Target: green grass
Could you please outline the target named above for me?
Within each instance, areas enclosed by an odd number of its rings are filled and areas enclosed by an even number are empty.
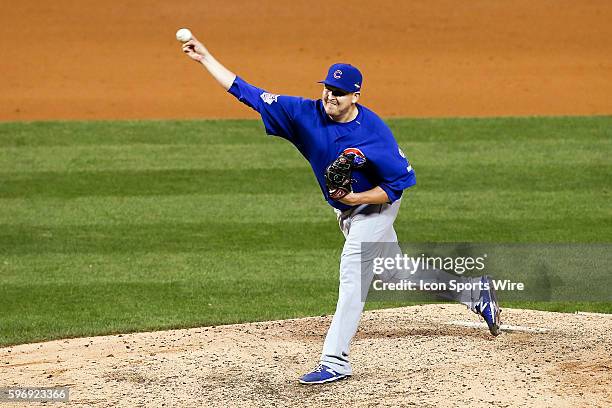
[[[324,201],[308,165],[288,142],[263,135],[263,127],[256,121],[151,121],[143,122],[45,122],[0,124],[0,345],[5,345],[64,337],[286,318],[333,313],[337,292],[337,266],[343,240],[331,210]],[[418,186],[406,192],[396,227],[400,240],[415,242],[552,242],[591,243],[612,242],[612,161],[612,117],[538,118],[390,120],[390,125],[417,172]],[[561,311],[585,310],[612,312],[611,303],[522,303],[506,305]],[[367,308],[384,307],[398,304],[372,303]]]

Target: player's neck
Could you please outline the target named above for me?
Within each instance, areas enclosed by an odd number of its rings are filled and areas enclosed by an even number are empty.
[[[356,105],[352,105],[351,107],[345,114],[334,117],[328,115],[333,121],[341,123],[345,123],[353,121],[358,116],[359,112],[358,108]]]

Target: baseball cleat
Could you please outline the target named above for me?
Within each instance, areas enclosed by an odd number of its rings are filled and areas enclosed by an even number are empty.
[[[481,279],[483,286],[480,293],[480,297],[478,301],[474,306],[473,311],[483,317],[488,326],[490,333],[494,336],[501,334],[500,325],[501,325],[500,318],[501,310],[497,301],[495,290],[491,278],[488,276],[483,276]]]
[[[335,371],[329,367],[322,364],[319,364],[315,369],[315,370],[301,377],[298,381],[302,384],[319,384],[332,382],[346,378],[351,375],[345,374],[340,374]]]

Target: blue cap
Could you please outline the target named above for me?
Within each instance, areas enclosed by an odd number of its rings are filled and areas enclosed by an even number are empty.
[[[329,68],[327,76],[325,80],[318,82],[352,93],[361,91],[362,81],[362,74],[357,68],[349,64],[340,63],[336,63]]]

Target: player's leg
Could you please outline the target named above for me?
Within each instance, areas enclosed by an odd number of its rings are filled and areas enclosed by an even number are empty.
[[[339,295],[336,310],[326,337],[320,362],[341,374],[350,375],[352,371],[348,358],[350,342],[356,332],[364,305],[372,275],[362,276],[362,242],[377,242],[387,238],[400,208],[400,200],[391,205],[385,204],[381,205],[369,206],[359,213],[352,216],[345,222],[349,223],[340,263],[340,278]],[[369,257],[377,254],[368,254]]]
[[[321,363],[341,375],[351,375],[352,369],[348,358],[350,343],[357,330],[370,283],[373,276],[371,268],[363,268],[363,264],[377,257],[393,257],[397,254],[402,254],[393,225],[399,211],[400,201],[396,201],[393,205],[369,206],[359,213],[344,219],[340,216],[340,225],[345,235],[346,239],[341,258],[339,296],[335,313],[324,343]],[[421,279],[438,283],[453,280],[467,282],[477,278],[462,277],[439,270],[417,270],[414,274],[398,274],[394,279]],[[446,290],[435,293],[438,297],[463,303],[472,308],[481,295],[479,290],[475,290],[459,292]],[[382,245],[374,245],[367,249],[362,246],[362,242],[377,242]]]
[[[436,284],[436,287],[446,288],[446,289],[428,292],[433,299],[437,298],[461,303],[465,305],[471,310],[483,317],[492,335],[497,336],[500,332],[501,323],[500,318],[501,311],[490,276],[481,276],[471,277],[450,273],[443,270],[431,268],[425,268],[421,266],[415,270],[401,269],[388,271],[377,278],[385,282],[414,282],[416,287],[420,287],[420,283]],[[397,242],[397,236],[392,226],[388,235],[381,243],[383,254],[378,256],[394,259],[398,255],[403,256],[403,252]],[[459,290],[456,288],[464,288]]]
[[[446,289],[428,292],[431,296],[432,301],[438,299],[456,301],[465,305],[472,309],[480,297],[479,282],[482,277],[468,277],[450,273],[446,271],[433,268],[424,268],[421,263],[417,268],[412,269],[408,267],[413,264],[409,263],[398,268],[387,269],[382,273],[376,276],[377,280],[387,283],[412,282],[417,289],[425,284],[429,287],[447,288]],[[386,237],[379,243],[378,256],[384,259],[396,260],[398,255],[401,259],[405,254],[399,244],[395,230],[391,227]],[[452,281],[463,284],[458,287],[467,288],[463,290],[451,290],[452,287],[457,287],[457,285],[450,285]],[[410,300],[411,291],[407,292],[405,300]]]

